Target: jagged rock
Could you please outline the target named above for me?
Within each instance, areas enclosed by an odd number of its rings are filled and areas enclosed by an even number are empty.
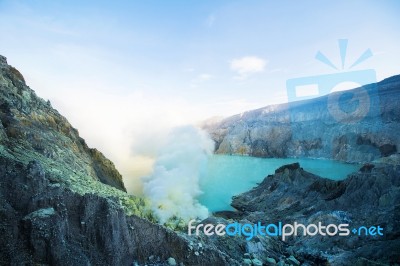
[[[285,266],[286,264],[284,261],[280,260],[277,264],[277,266]]]
[[[256,259],[252,259],[252,261],[251,259],[252,265],[257,266],[262,266],[263,264],[260,260]]]
[[[7,64],[7,58],[4,56],[0,55],[0,65],[4,65]]]
[[[261,253],[265,251],[266,250],[263,245],[260,241],[252,242],[254,241],[247,241],[246,246],[246,251],[249,253]]]
[[[0,233],[0,265],[130,265],[134,263],[138,265],[167,265],[168,258],[174,258],[187,265],[239,265],[239,261],[218,250],[213,243],[206,239],[199,245],[197,239],[168,229],[155,223],[151,213],[146,206],[146,200],[126,194],[122,178],[111,162],[95,149],[90,149],[69,122],[46,102],[40,98],[26,85],[22,75],[15,69],[8,65],[5,57],[0,56]],[[191,251],[189,242],[196,241],[196,247],[201,249],[201,253]],[[148,260],[152,255],[153,261]]]
[[[276,260],[273,258],[267,257],[265,261],[265,264],[269,266],[277,265],[276,264]]]
[[[172,266],[176,266],[177,264],[175,259],[171,257],[170,258],[169,257],[167,261],[168,265]]]
[[[377,163],[395,165],[400,165],[400,155],[398,152],[397,154],[389,155],[391,156],[381,158],[374,161],[373,162],[373,163]]]
[[[31,262],[58,265],[129,265],[133,260],[144,261],[150,256],[156,255],[167,260],[171,254],[188,265],[204,264],[235,265],[235,262],[219,251],[208,246],[203,248],[204,256],[197,256],[189,251],[189,241],[175,233],[165,228],[133,215],[127,216],[117,201],[92,194],[80,195],[64,187],[52,186],[47,178],[47,172],[43,173],[37,162],[33,162],[26,166],[10,159],[0,157],[0,216],[2,220],[0,227],[1,236],[0,241],[0,265],[14,264],[18,265],[24,262]]]
[[[360,169],[361,172],[371,172],[371,171],[375,166],[373,164],[367,163],[368,164],[364,164]]]
[[[1,122],[0,133],[0,143],[2,147],[0,155],[5,156],[18,156],[19,160],[27,163],[34,160],[39,161],[48,168],[52,168],[56,165],[63,167],[63,177],[65,178],[71,175],[77,175],[81,177],[89,177],[124,191],[126,191],[121,176],[112,163],[100,152],[95,149],[90,149],[80,136],[77,130],[47,102],[36,96],[35,92],[27,86],[20,72],[7,64],[6,58],[2,56],[0,60],[0,118]]]
[[[351,162],[368,162],[397,153],[400,148],[400,121],[400,74],[377,83],[364,86],[344,93],[351,93],[355,95],[363,90],[367,91],[370,102],[369,111],[361,120],[349,123],[345,121],[337,121],[329,109],[329,100],[332,95],[324,96],[314,99],[287,104],[273,105],[239,114],[213,123],[204,124],[203,128],[209,132],[216,144],[215,152],[221,154],[239,154],[260,157],[302,157],[325,158]],[[344,103],[340,106],[346,108],[350,105],[359,102],[351,100],[348,104]]]
[[[363,258],[380,263],[392,264],[400,259],[400,229],[397,225],[400,220],[400,165],[382,164],[377,164],[373,167],[368,167],[368,171],[363,170],[349,175],[345,180],[339,181],[328,180],[304,171],[298,164],[284,165],[276,170],[275,174],[267,176],[260,184],[249,191],[233,197],[232,206],[241,212],[240,219],[254,223],[261,222],[267,224],[282,221],[287,224],[300,223],[306,225],[320,222],[324,225],[333,224],[349,224],[349,230],[363,226],[381,226],[384,230],[384,234],[374,236],[356,235],[352,233],[347,237],[334,236],[326,237],[318,235],[311,237],[300,236],[293,238],[286,239],[284,249],[276,244],[264,245],[275,251],[280,250],[281,255],[285,250],[290,254],[296,254],[296,259],[318,265],[354,265],[359,258]],[[291,264],[298,265],[294,260],[289,258]],[[267,252],[272,255],[271,250]]]
[[[160,225],[154,224],[142,200],[127,195],[120,175],[111,162],[95,149],[90,149],[72,126],[47,102],[41,99],[27,86],[21,73],[7,64],[5,57],[0,56],[0,233],[0,265],[48,264],[53,265],[131,265],[133,261],[138,265],[167,265],[169,258],[174,258],[187,265],[238,265],[242,262],[257,265],[271,256],[280,258],[295,254],[300,261],[316,265],[343,265],[347,263],[380,262],[387,263],[399,261],[399,190],[399,156],[395,153],[398,148],[398,135],[393,136],[392,132],[397,132],[400,113],[396,104],[390,104],[396,94],[397,77],[379,83],[383,126],[384,133],[356,132],[345,126],[327,122],[324,111],[316,112],[306,103],[298,107],[299,112],[296,123],[288,125],[284,105],[245,114],[239,119],[226,120],[214,128],[213,135],[217,142],[218,152],[249,154],[256,156],[284,156],[288,155],[330,157],[327,151],[331,149],[333,158],[343,160],[369,160],[378,158],[374,163],[375,167],[367,167],[343,181],[326,180],[306,172],[297,163],[282,167],[251,191],[235,197],[232,205],[242,212],[229,213],[229,217],[243,223],[286,220],[308,223],[318,220],[334,222],[350,222],[355,225],[374,224],[386,226],[385,237],[371,240],[358,238],[334,240],[317,238],[292,239],[284,243],[278,239],[264,236],[248,243],[243,237],[189,237],[185,234],[174,232]],[[328,140],[321,136],[310,134],[308,139],[294,139],[293,130],[307,134],[311,131],[343,134]],[[213,223],[230,223],[222,217],[205,219]],[[256,253],[251,258],[241,257],[246,248]]]
[[[252,264],[252,263],[251,259],[245,258],[243,261],[243,265],[247,266],[251,266]]]
[[[295,170],[300,169],[300,164],[298,163],[294,163],[292,164],[284,165],[275,170],[275,174],[281,173],[285,172],[286,169],[290,171],[291,170]]]
[[[300,264],[300,263],[292,254],[287,260],[290,265],[299,266]]]

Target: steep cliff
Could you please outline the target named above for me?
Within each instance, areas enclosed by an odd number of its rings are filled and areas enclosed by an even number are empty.
[[[0,56],[0,240],[0,265],[130,265],[134,263],[142,265],[172,265],[175,261],[189,265],[239,265],[236,261],[217,249],[215,245],[200,244],[198,238],[190,238],[186,235],[169,229],[156,223],[146,199],[131,196],[126,193],[122,179],[112,162],[105,158],[103,154],[95,149],[90,149],[69,122],[25,84],[24,78],[19,71],[7,64],[5,57]]]
[[[216,143],[216,153],[227,154],[241,154],[260,157],[306,157],[325,158],[351,162],[367,162],[396,153],[400,147],[400,104],[400,74],[384,80],[378,83],[368,85],[345,92],[335,93],[314,99],[295,102],[287,104],[274,105],[233,116],[216,123],[204,126]]]
[[[236,265],[236,263],[214,247],[204,246],[199,256],[198,249],[193,248],[193,243],[197,243],[196,239],[190,240],[160,225],[153,224],[147,220],[134,215],[127,216],[120,204],[117,197],[105,197],[96,193],[79,194],[56,182],[51,174],[37,161],[32,161],[26,165],[11,159],[0,157],[0,232],[2,236],[0,240],[0,265],[29,265],[33,264],[48,265],[130,265],[134,262],[150,265],[167,265],[166,261],[169,257],[173,257],[179,262],[183,262],[187,265]]]
[[[254,111],[225,120],[217,126],[208,127],[217,142],[217,152],[242,153],[260,156],[324,156],[344,160],[374,159],[385,156],[374,162],[377,166],[367,165],[343,181],[330,181],[305,172],[297,165],[286,166],[277,170],[275,175],[267,177],[258,187],[233,199],[232,205],[240,211],[223,217],[210,217],[201,223],[241,223],[285,220],[309,223],[319,219],[327,219],[332,222],[351,221],[354,226],[365,224],[384,226],[387,230],[383,238],[326,238],[296,238],[284,243],[275,237],[256,237],[246,242],[245,237],[217,236],[189,236],[184,232],[174,231],[157,224],[146,199],[128,195],[125,191],[121,176],[110,161],[95,149],[90,149],[67,120],[26,86],[23,76],[0,56],[0,235],[0,265],[181,265],[274,265],[276,260],[282,265],[298,265],[303,262],[310,265],[368,265],[397,262],[399,258],[399,231],[396,227],[399,220],[399,157],[396,153],[398,145],[398,136],[399,112],[396,100],[398,76],[379,83],[380,111],[378,116],[369,116],[358,126],[330,120],[328,113],[323,114],[324,98],[298,103],[292,107],[296,109],[294,120],[288,113],[288,106],[282,105]],[[321,140],[299,139],[298,131],[293,132],[292,123],[286,124],[291,118],[295,127],[313,131]],[[338,138],[338,151],[331,154],[325,144],[333,139],[323,137],[318,127]],[[340,157],[345,147],[346,157]],[[304,138],[312,133],[305,131]],[[367,132],[368,127],[376,131]]]
[[[8,65],[4,57],[0,55],[0,117],[1,121],[0,130],[0,141],[1,147],[0,154],[4,156],[17,157],[18,160],[28,162],[33,159],[38,160],[46,164],[50,167],[56,165],[62,165],[63,176],[76,176],[90,178],[112,186],[121,190],[126,191],[121,176],[112,163],[101,153],[95,149],[90,149],[82,138],[80,138],[77,130],[47,102],[36,96],[35,92],[26,85],[23,77],[19,71],[13,67]]]

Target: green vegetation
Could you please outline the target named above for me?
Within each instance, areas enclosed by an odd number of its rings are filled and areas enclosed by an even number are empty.
[[[81,195],[92,194],[108,199],[123,209],[128,216],[133,215],[139,216],[152,222],[156,222],[149,203],[146,199],[130,195],[121,190],[100,182],[99,178],[106,176],[111,180],[115,180],[123,189],[122,178],[111,162],[95,149],[90,149],[79,135],[78,131],[71,126],[67,120],[62,116],[45,101],[37,96],[25,83],[24,78],[18,70],[11,66],[0,68],[0,94],[1,98],[0,115],[0,156],[19,162],[26,166],[30,161],[38,161],[42,166],[51,185],[65,188]]]
[[[143,198],[130,195],[120,190],[100,182],[92,177],[87,175],[84,171],[80,171],[69,165],[46,157],[41,154],[30,149],[26,149],[19,145],[15,145],[12,151],[0,144],[0,156],[10,158],[26,165],[31,161],[35,160],[40,162],[45,170],[48,178],[53,185],[58,184],[79,194],[94,194],[111,200],[119,204],[128,216],[135,215],[153,222],[157,222],[151,210],[148,200]]]

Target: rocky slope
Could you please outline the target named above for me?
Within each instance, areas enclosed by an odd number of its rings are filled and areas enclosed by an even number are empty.
[[[143,265],[173,265],[177,262],[187,265],[239,265],[236,261],[212,244],[201,244],[197,238],[190,238],[184,234],[176,232],[154,223],[154,219],[145,199],[139,198],[126,194],[122,178],[111,162],[95,149],[90,149],[79,135],[77,130],[47,102],[40,98],[26,85],[23,77],[18,70],[7,64],[5,57],[0,56],[0,232],[0,265],[130,265],[134,262]]]
[[[325,158],[351,162],[367,162],[396,153],[400,147],[400,104],[400,74],[384,80],[378,83],[365,86],[342,93],[336,93],[314,99],[284,104],[270,106],[230,117],[216,123],[205,125],[204,128],[209,132],[216,143],[216,153],[227,154],[241,154],[260,157],[306,157]]]
[[[40,98],[26,85],[22,75],[14,68],[8,65],[5,58],[0,56],[0,232],[0,265],[227,265],[326,265],[376,265],[373,263],[391,263],[399,261],[399,208],[400,191],[398,178],[400,174],[398,155],[390,155],[397,148],[396,139],[391,132],[398,126],[398,110],[391,105],[383,104],[382,115],[387,132],[381,136],[365,135],[357,142],[376,158],[381,157],[383,151],[387,156],[376,161],[376,166],[367,165],[343,181],[330,181],[305,172],[297,165],[286,166],[277,170],[275,175],[267,177],[258,187],[234,198],[232,205],[240,211],[207,218],[203,223],[241,223],[285,220],[308,223],[324,219],[331,222],[350,221],[352,226],[366,225],[380,225],[386,229],[384,237],[370,238],[298,238],[283,242],[275,237],[256,237],[247,241],[244,236],[188,236],[187,232],[173,231],[156,223],[146,200],[126,194],[122,179],[112,162],[107,159],[98,151],[87,146],[76,130],[51,105]],[[278,121],[281,114],[275,112],[264,119]],[[274,137],[281,137],[279,125],[275,124]],[[350,131],[342,141],[355,140]],[[226,140],[220,140],[217,147],[224,147]],[[304,124],[321,123],[312,119]],[[307,114],[309,106],[300,104]],[[393,82],[388,80],[387,87],[392,88]],[[260,124],[255,123],[253,135]],[[222,135],[214,134],[215,139]],[[254,139],[247,138],[250,144]],[[268,151],[274,150],[268,145]]]
[[[237,263],[226,255],[215,248],[204,245],[200,256],[198,249],[191,247],[191,243],[198,243],[197,239],[190,240],[160,225],[154,224],[135,215],[128,216],[119,203],[117,198],[100,196],[96,194],[88,193],[81,195],[56,182],[38,161],[31,161],[28,165],[6,158],[0,158],[0,215],[1,219],[0,228],[0,265],[29,265],[33,264],[48,265],[130,265],[134,262],[151,265],[167,265],[166,261],[169,257],[173,257],[179,262],[183,262],[187,265],[236,265]]]
[[[286,165],[276,170],[274,175],[267,176],[260,184],[251,190],[233,198],[232,206],[241,211],[236,215],[236,219],[253,223],[262,222],[263,224],[276,223],[280,221],[291,224],[295,222],[307,225],[320,222],[325,226],[332,223],[337,225],[343,223],[349,224],[349,230],[363,226],[381,226],[383,230],[383,236],[376,235],[372,236],[358,235],[351,232],[349,236],[308,236],[290,237],[280,248],[280,252],[276,252],[278,245],[266,245],[263,250],[274,248],[276,253],[268,252],[277,260],[281,259],[279,254],[295,254],[297,259],[301,262],[316,265],[395,265],[400,262],[400,230],[398,226],[400,222],[400,164],[396,164],[369,164],[362,167],[359,172],[351,174],[345,180],[339,181],[328,180],[314,175],[303,170],[298,164]]]
[[[49,164],[49,168],[54,165],[62,165],[67,167],[61,175],[83,176],[90,177],[101,182],[122,190],[126,192],[121,176],[115,168],[112,162],[105,158],[103,154],[95,149],[90,149],[82,138],[80,138],[77,130],[71,126],[67,120],[51,107],[50,103],[36,96],[33,90],[26,86],[24,79],[18,70],[8,65],[5,58],[0,55],[0,117],[1,121],[0,128],[0,143],[2,148],[0,154],[4,156],[15,157],[26,163],[34,158],[40,160],[44,163]]]

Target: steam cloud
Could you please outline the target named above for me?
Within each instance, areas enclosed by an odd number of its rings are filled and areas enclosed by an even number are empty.
[[[193,218],[206,218],[208,214],[207,208],[200,204],[196,198],[202,193],[199,186],[199,180],[205,171],[208,158],[212,153],[214,144],[208,135],[203,131],[192,126],[186,126],[173,129],[167,137],[166,144],[161,150],[153,166],[153,173],[144,179],[143,189],[146,196],[151,199],[152,208],[160,223],[164,223],[175,216],[187,221]]]

